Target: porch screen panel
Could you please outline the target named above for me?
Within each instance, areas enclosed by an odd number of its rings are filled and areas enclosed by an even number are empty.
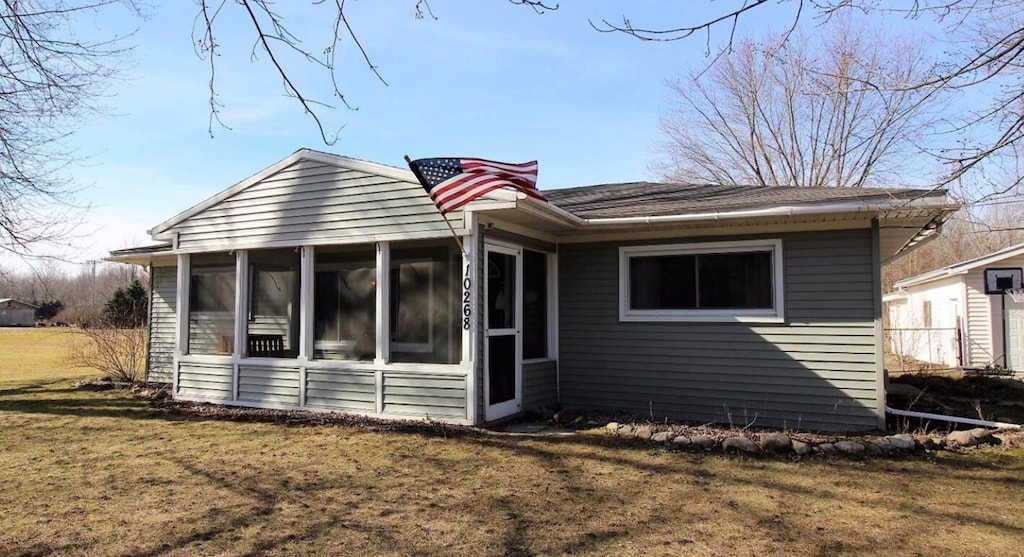
[[[235,255],[224,253],[222,254],[196,254],[191,257],[188,317],[188,353],[193,354],[231,354],[234,348],[235,304]]]
[[[269,250],[254,250],[249,252],[249,296],[246,353],[247,357],[281,357],[294,358],[298,356],[299,328],[301,321],[299,300],[301,255],[296,248]]]
[[[376,254],[374,246],[359,246],[350,248],[317,248],[315,253],[314,314],[315,329],[314,338],[314,357],[321,359],[372,361],[376,353]]]
[[[440,242],[392,243],[391,255],[389,308],[390,314],[390,361],[407,362],[454,364],[460,362],[462,335],[461,321],[462,263],[461,253],[453,240]]]

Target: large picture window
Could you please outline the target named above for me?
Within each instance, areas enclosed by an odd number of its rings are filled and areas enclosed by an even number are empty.
[[[300,316],[299,299],[301,254],[297,248],[270,250],[255,250],[249,252],[249,305],[248,309],[246,355],[250,357],[283,357],[294,358],[298,356]]]
[[[782,251],[781,240],[709,243],[703,244],[625,247],[620,249],[620,319],[630,321],[660,320],[693,321],[781,321],[783,316],[782,293]]]
[[[461,273],[461,254],[452,241],[393,245],[391,252],[389,309],[390,361],[452,364],[460,362],[462,334],[460,315]]]
[[[315,328],[314,343],[314,358],[366,361],[372,361],[376,354],[376,263],[375,250],[371,247],[362,246],[354,248],[317,248],[315,258],[314,313]]]
[[[234,254],[196,254],[191,257],[189,283],[188,354],[232,354],[234,349],[236,271]]]

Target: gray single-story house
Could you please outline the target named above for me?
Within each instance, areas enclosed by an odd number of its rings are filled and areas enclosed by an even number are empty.
[[[150,266],[152,286],[148,380],[172,384],[175,398],[240,406],[337,411],[387,418],[423,418],[462,424],[486,424],[550,405],[627,412],[647,417],[821,430],[866,430],[884,426],[880,265],[932,236],[954,209],[941,191],[728,187],[654,183],[613,184],[544,191],[550,204],[513,191],[497,190],[448,215],[467,252],[463,253],[424,190],[409,170],[303,149],[150,230],[158,245],[112,252],[110,259]]]
[[[32,304],[10,298],[0,298],[0,327],[33,327],[35,324],[38,307]]]

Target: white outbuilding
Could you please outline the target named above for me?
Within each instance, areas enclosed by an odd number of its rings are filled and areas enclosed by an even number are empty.
[[[37,306],[17,300],[8,298],[0,298],[0,327],[20,326],[31,327],[35,325]]]
[[[1024,273],[1024,242],[977,258],[951,265],[897,282],[894,290],[883,297],[888,317],[888,348],[895,353],[922,361],[955,367],[974,368],[993,367],[1024,372],[1024,291],[1021,284]]]

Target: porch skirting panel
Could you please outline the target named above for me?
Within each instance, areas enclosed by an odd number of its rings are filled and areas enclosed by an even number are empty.
[[[309,369],[306,376],[306,406],[333,410],[348,411],[364,413],[376,413],[376,385],[375,372],[369,371],[315,370]]]
[[[300,371],[298,367],[292,368],[267,367],[259,366],[239,366],[238,391],[238,399],[247,402],[300,406]]]
[[[430,418],[466,418],[466,376],[430,375],[406,373],[383,373],[383,412],[389,414],[415,415]]]
[[[303,362],[226,360],[222,363],[178,361],[175,399],[204,401],[249,407],[343,412],[382,418],[415,419],[429,419],[468,425],[471,420],[468,409],[468,371],[457,369],[388,370],[360,368],[347,369]]]
[[[180,363],[178,371],[177,394],[187,397],[195,397],[207,399],[216,399],[222,401],[230,401],[233,397],[233,367],[230,363],[220,364]]]

